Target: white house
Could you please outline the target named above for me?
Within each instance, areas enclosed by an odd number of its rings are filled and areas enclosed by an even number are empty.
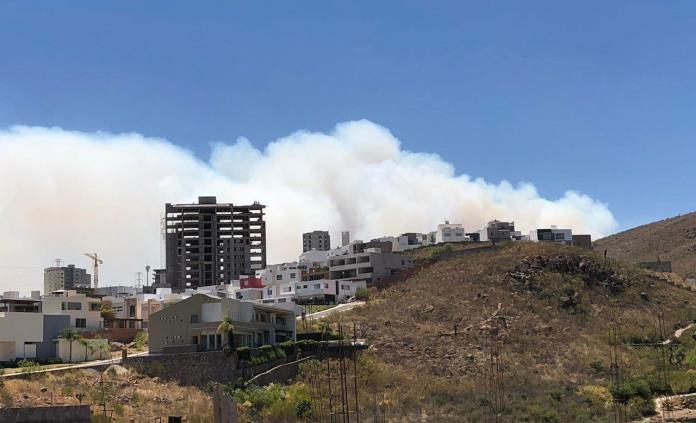
[[[76,291],[68,290],[59,290],[45,296],[41,300],[43,314],[50,314],[69,315],[71,327],[80,330],[98,330],[103,328],[103,320],[101,317],[101,299],[89,297],[83,294],[77,294]]]
[[[435,243],[454,242],[460,242],[469,241],[470,239],[466,234],[464,228],[462,224],[451,224],[446,220],[444,224],[439,224],[435,233]]]

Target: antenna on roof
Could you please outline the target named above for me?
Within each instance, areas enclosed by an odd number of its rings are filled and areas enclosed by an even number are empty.
[[[58,258],[54,260],[54,267],[63,267],[64,260],[59,258]]]

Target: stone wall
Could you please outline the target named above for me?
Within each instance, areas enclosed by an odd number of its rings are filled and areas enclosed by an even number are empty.
[[[204,387],[210,382],[227,383],[236,381],[240,378],[246,380],[256,375],[286,362],[286,358],[256,366],[237,369],[237,362],[235,358],[226,356],[222,351],[192,353],[129,357],[125,361],[124,366],[143,374],[155,377],[159,377],[164,380],[174,380],[183,385],[188,385]]]
[[[288,363],[282,364],[266,371],[258,374],[249,380],[248,384],[253,384],[259,386],[264,386],[273,383],[282,383],[295,377],[298,373],[300,363],[313,358],[314,357],[306,357],[302,359]]]
[[[40,407],[18,408],[0,408],[0,422],[9,423],[89,423],[91,418],[90,407],[86,405],[78,406],[56,406]]]

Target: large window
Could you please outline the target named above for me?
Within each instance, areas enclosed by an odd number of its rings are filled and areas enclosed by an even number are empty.
[[[86,328],[86,319],[84,318],[76,318],[75,323],[75,327],[78,328]]]
[[[100,311],[101,309],[101,304],[97,302],[90,302],[89,305],[89,310],[92,311]]]
[[[82,310],[82,304],[78,302],[63,302],[62,305],[62,310]]]

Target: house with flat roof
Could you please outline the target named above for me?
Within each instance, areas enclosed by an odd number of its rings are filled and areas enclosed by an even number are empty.
[[[230,298],[223,298],[199,293],[152,314],[149,323],[149,353],[172,353],[222,350],[228,343],[228,333],[217,333],[217,326],[226,318],[230,318],[234,324],[233,338],[235,347],[245,346],[256,347],[267,344],[273,345],[288,340],[294,340],[296,336],[295,327],[295,307],[293,303],[286,304],[268,305]]]

